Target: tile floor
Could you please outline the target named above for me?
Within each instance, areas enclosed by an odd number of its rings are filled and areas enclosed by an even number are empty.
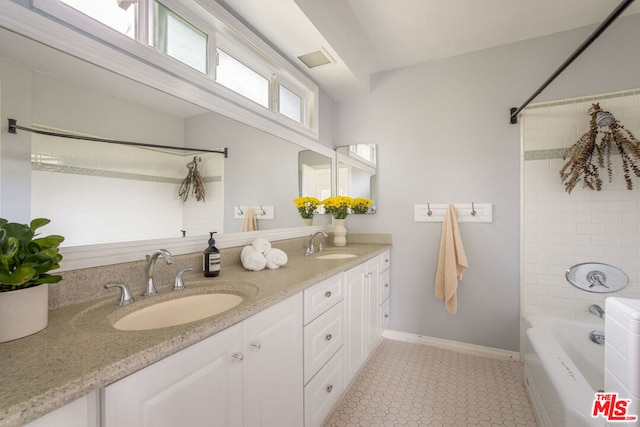
[[[519,362],[467,354],[420,344],[409,343],[385,339],[374,353],[324,427],[428,426],[484,426],[535,427],[536,423],[523,384],[523,365]]]

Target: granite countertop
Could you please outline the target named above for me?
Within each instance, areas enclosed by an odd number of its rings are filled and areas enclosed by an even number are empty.
[[[321,260],[298,253],[288,253],[289,262],[279,269],[254,272],[247,271],[239,264],[228,266],[216,278],[205,278],[200,274],[192,273],[184,276],[187,290],[174,293],[169,284],[157,287],[161,297],[137,297],[135,303],[124,307],[117,306],[115,296],[50,310],[48,328],[31,336],[0,345],[0,426],[20,426],[91,392],[99,389],[243,320],[325,279],[360,264],[390,248],[388,244],[350,244],[344,248],[328,248],[324,253],[347,252],[359,255],[354,258]],[[245,297],[242,303],[229,311],[201,320],[182,325],[147,331],[119,331],[110,326],[120,317],[143,306],[166,299],[214,291],[235,293]]]

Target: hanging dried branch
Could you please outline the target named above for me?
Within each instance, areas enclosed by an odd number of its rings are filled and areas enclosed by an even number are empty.
[[[585,187],[593,190],[600,191],[602,186],[602,181],[599,175],[599,168],[606,168],[610,183],[613,175],[611,160],[612,147],[615,146],[617,152],[621,157],[623,171],[627,189],[633,190],[632,172],[636,177],[640,177],[640,166],[636,163],[640,158],[640,143],[631,132],[626,129],[608,112],[602,110],[598,104],[594,104],[590,110],[591,117],[588,132],[581,136],[578,140],[568,151],[563,158],[568,160],[560,171],[560,176],[567,192],[571,193],[577,182],[582,179]],[[607,127],[606,131],[600,131],[598,127]],[[601,141],[597,141],[599,132],[602,136]],[[594,154],[596,158],[594,163]]]
[[[580,137],[576,143],[574,143],[563,157],[564,160],[569,159],[560,170],[560,176],[567,192],[571,193],[578,181],[583,180],[586,187],[597,190],[601,190],[602,181],[599,176],[598,166],[593,161],[594,151],[598,156],[597,160],[599,164],[603,162],[602,153],[597,144],[597,138],[598,128],[595,114],[593,114],[590,122],[589,131]]]
[[[196,155],[192,162],[187,163],[187,167],[189,171],[182,183],[179,190],[179,195],[185,203],[190,194],[194,196],[197,201],[205,201],[205,187],[201,176],[197,168],[197,163],[202,159]]]

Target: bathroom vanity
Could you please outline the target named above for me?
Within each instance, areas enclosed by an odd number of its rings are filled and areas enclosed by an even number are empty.
[[[380,342],[388,316],[390,244],[350,244],[344,248],[328,248],[323,254],[352,252],[353,258],[306,256],[301,253],[289,253],[289,263],[280,269],[249,273],[239,265],[228,266],[218,279],[185,278],[187,292],[200,293],[211,290],[241,294],[244,299],[238,306],[215,316],[183,325],[140,331],[120,331],[113,328],[114,320],[150,301],[141,297],[125,308],[116,306],[114,297],[74,305],[51,311],[49,327],[38,334],[0,346],[2,360],[0,392],[0,426],[18,426],[34,420],[29,426],[150,426],[201,425],[202,420],[228,426],[318,426],[325,420],[368,357]],[[168,288],[158,287],[160,298],[173,298]]]

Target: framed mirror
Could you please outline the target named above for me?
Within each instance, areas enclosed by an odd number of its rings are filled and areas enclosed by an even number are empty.
[[[375,144],[369,143],[364,143],[338,147],[336,150],[337,156],[337,194],[357,198],[367,198],[373,200],[368,213],[375,213],[377,209],[377,148]]]
[[[151,150],[36,136],[19,130],[17,135],[4,135],[2,152],[3,188],[13,187],[16,198],[4,191],[4,197],[11,197],[11,212],[27,212],[21,216],[43,216],[53,220],[47,227],[47,233],[69,236],[64,245],[65,270],[140,259],[148,248],[166,247],[176,254],[193,252],[205,248],[209,231],[217,231],[224,247],[243,243],[251,237],[239,237],[242,221],[233,216],[234,206],[272,206],[274,219],[258,220],[259,236],[288,238],[306,234],[297,230],[302,224],[292,199],[298,195],[299,152],[311,150],[303,144],[289,141],[183,99],[180,92],[189,88],[177,85],[173,94],[160,91],[7,30],[0,28],[0,76],[3,130],[9,117],[17,119],[20,125],[112,139],[205,149],[229,148],[229,156],[158,149]],[[206,185],[206,199],[203,203],[190,198],[184,202],[178,197],[178,189],[194,156],[201,157],[198,167]],[[320,152],[332,161],[332,150],[314,142]],[[75,263],[76,256],[84,259]]]

